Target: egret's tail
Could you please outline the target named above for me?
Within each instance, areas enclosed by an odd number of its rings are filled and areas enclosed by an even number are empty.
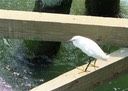
[[[101,58],[101,60],[108,61],[108,60],[110,57],[110,55],[105,55],[105,56]]]
[[[107,55],[106,58],[107,61],[110,57],[110,55]]]

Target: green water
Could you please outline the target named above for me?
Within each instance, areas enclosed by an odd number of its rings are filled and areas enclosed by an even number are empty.
[[[96,91],[128,91],[128,73],[127,73],[120,75],[114,79],[112,79],[112,81],[107,82],[99,86],[98,86],[93,90]]]
[[[0,77],[1,77],[10,85],[11,85],[14,90],[15,91],[26,91],[57,76],[74,68],[80,65],[85,64],[87,59],[88,59],[81,51],[75,48],[72,44],[68,43],[62,43],[60,50],[57,55],[53,60],[49,59],[49,61],[53,61],[53,63],[47,66],[37,66],[29,65],[24,57],[26,56],[23,51],[24,40],[12,39],[0,39]],[[128,81],[127,83],[128,78],[128,74],[124,74],[126,75],[122,75],[117,79],[115,79],[104,84],[95,88],[94,91],[127,91],[128,89]],[[35,0],[1,0],[0,3],[0,8],[2,9],[19,10],[32,11],[32,8],[33,10]],[[84,14],[84,0],[74,0],[73,5],[71,10],[71,14]],[[121,3],[121,12],[122,16],[127,17],[128,15],[128,4],[127,0],[122,0]],[[105,52],[109,53],[113,51],[118,49],[117,47],[109,46],[103,46],[103,48],[105,51]]]

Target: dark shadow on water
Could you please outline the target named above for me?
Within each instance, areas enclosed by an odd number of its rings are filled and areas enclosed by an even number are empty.
[[[44,66],[45,67],[53,63],[53,59],[52,61],[53,58],[49,58],[46,56],[37,56],[31,59],[27,58],[28,63],[31,67],[32,65],[35,66]]]

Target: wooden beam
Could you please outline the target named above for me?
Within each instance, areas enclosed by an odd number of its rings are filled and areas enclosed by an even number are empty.
[[[88,91],[92,90],[96,85],[102,84],[102,82],[103,82],[118,75],[120,73],[124,71],[128,70],[128,48],[123,48],[121,49],[120,49],[110,54],[111,57],[110,58],[108,61],[104,61],[98,60],[97,61],[96,65],[100,67],[99,68],[89,67],[88,70],[89,72],[79,73],[82,71],[77,68],[70,71],[61,75],[56,78],[45,83],[29,91],[86,91],[84,90]],[[84,66],[78,67],[82,69],[82,67],[86,67],[86,65],[82,65]]]
[[[3,38],[3,37],[8,38],[12,38],[36,40],[55,41],[64,41],[69,40],[72,36],[77,35],[82,35],[94,39],[92,40],[98,41],[99,44],[108,44],[113,45],[128,46],[128,19],[110,18],[97,17],[87,16],[82,16],[55,14],[42,13],[32,12],[18,11],[4,10],[0,10],[0,37]]]

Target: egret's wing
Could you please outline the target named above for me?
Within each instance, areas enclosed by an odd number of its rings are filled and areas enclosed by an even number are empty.
[[[92,49],[94,49],[92,54],[92,58],[93,57],[97,59],[103,60],[107,60],[107,56],[99,46],[96,47]]]
[[[88,43],[84,42],[80,42],[80,46],[81,44],[80,48],[83,52],[89,56],[93,55],[94,51],[93,49],[94,49],[92,45]]]
[[[80,44],[85,46],[81,46],[81,50],[89,56],[93,57],[97,59],[105,60],[106,59],[106,55],[103,51],[99,46],[99,45],[95,43],[96,42],[89,40],[88,42],[86,39],[86,42],[80,42],[82,43]],[[87,42],[89,43],[86,43]]]

